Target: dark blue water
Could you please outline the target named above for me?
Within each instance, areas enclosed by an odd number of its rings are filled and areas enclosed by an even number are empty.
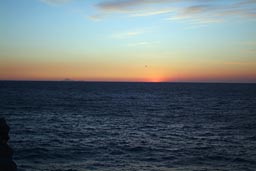
[[[20,170],[32,171],[173,171],[256,171],[256,84],[189,84],[167,83],[97,83],[75,82],[0,82],[0,115],[5,117],[11,128],[11,138],[10,143],[14,150],[14,158]]]

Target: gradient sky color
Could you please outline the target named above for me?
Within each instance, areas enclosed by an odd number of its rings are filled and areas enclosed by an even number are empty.
[[[158,82],[162,81],[179,82],[252,82],[256,83],[256,0],[4,0],[0,2],[0,80],[63,80],[67,79],[89,81],[147,81]]]

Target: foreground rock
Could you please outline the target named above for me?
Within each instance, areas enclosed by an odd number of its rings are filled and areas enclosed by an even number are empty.
[[[16,171],[17,169],[17,168],[16,164],[12,161],[13,151],[9,146],[7,143],[9,139],[9,127],[6,123],[5,119],[4,118],[0,118],[0,171]]]

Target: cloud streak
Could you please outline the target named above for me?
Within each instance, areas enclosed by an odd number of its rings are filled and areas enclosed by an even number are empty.
[[[134,37],[145,33],[149,31],[145,29],[139,29],[141,30],[136,30],[124,32],[115,34],[112,35],[113,38],[118,39],[124,39]]]
[[[155,10],[140,12],[132,14],[131,15],[131,16],[136,17],[144,17],[156,15],[165,14],[170,13],[174,11],[173,9],[158,9],[160,10]]]
[[[256,0],[248,0],[228,1],[204,0],[142,0],[112,0],[110,1],[104,1],[100,3],[96,4],[97,9],[103,13],[109,13],[107,14],[116,13],[123,13],[135,17],[144,17],[163,14],[169,14],[168,20],[176,20],[174,21],[183,20],[190,20],[190,23],[197,24],[197,23],[202,24],[216,23],[217,22],[224,21],[224,17],[240,17],[252,19],[256,19]],[[165,9],[159,7],[160,5],[165,6]],[[153,5],[155,9],[151,9]]]
[[[137,42],[129,44],[127,45],[130,47],[153,47],[159,43],[160,42],[154,42],[144,41],[140,41],[142,42]]]
[[[104,11],[125,11],[129,10],[133,8],[136,8],[140,6],[144,6],[150,4],[155,4],[164,3],[172,1],[176,1],[174,0],[114,0],[110,1],[105,1],[98,4],[97,5],[98,8]]]

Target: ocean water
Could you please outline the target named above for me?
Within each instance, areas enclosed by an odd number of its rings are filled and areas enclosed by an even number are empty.
[[[5,117],[11,129],[10,136],[10,144],[14,150],[14,159],[20,171],[256,171],[256,84],[206,84],[172,83],[104,83],[82,82],[11,82],[1,81],[0,86],[0,115]]]

